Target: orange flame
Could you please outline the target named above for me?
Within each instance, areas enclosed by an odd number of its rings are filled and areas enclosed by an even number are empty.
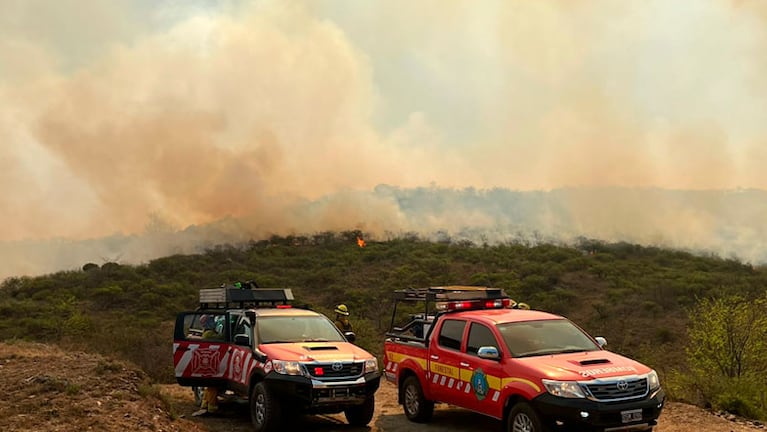
[[[360,248],[364,248],[366,245],[365,241],[359,236],[357,236],[357,243]]]

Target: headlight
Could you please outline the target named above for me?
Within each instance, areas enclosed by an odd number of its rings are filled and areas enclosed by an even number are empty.
[[[378,365],[377,358],[373,358],[371,359],[367,359],[365,362],[365,366],[364,373],[368,373],[377,372],[378,370]]]
[[[278,373],[285,375],[294,375],[303,376],[304,374],[302,366],[299,362],[291,361],[272,360],[273,370]]]
[[[652,370],[647,376],[648,385],[651,392],[652,391],[658,389],[660,386],[659,378],[656,372],[657,371]]]
[[[577,382],[567,381],[558,381],[543,379],[542,381],[547,391],[552,395],[565,398],[584,398],[585,396]]]

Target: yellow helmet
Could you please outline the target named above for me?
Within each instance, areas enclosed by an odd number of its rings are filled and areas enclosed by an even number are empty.
[[[339,304],[335,309],[335,313],[342,315],[348,316],[349,314],[349,312],[347,306],[343,304]]]

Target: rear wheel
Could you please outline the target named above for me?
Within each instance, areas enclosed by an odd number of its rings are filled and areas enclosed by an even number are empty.
[[[535,410],[530,405],[525,402],[518,402],[512,409],[508,417],[506,432],[547,432],[548,428],[544,426]]]
[[[400,391],[403,392],[403,406],[405,415],[409,420],[420,423],[427,422],[431,419],[434,408],[434,402],[425,398],[418,378],[414,376],[409,376],[403,383]]]
[[[281,421],[281,416],[279,402],[275,395],[269,389],[264,382],[259,382],[254,387],[250,399],[250,413],[255,432],[269,432],[279,430]]]
[[[363,404],[350,407],[345,410],[345,416],[349,424],[355,426],[365,426],[373,419],[375,404],[375,399],[373,394],[372,394],[366,398]]]

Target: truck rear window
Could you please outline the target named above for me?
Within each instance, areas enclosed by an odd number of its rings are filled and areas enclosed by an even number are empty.
[[[461,320],[445,320],[441,327],[438,339],[438,344],[443,347],[456,350],[461,350],[461,343],[466,322]]]

